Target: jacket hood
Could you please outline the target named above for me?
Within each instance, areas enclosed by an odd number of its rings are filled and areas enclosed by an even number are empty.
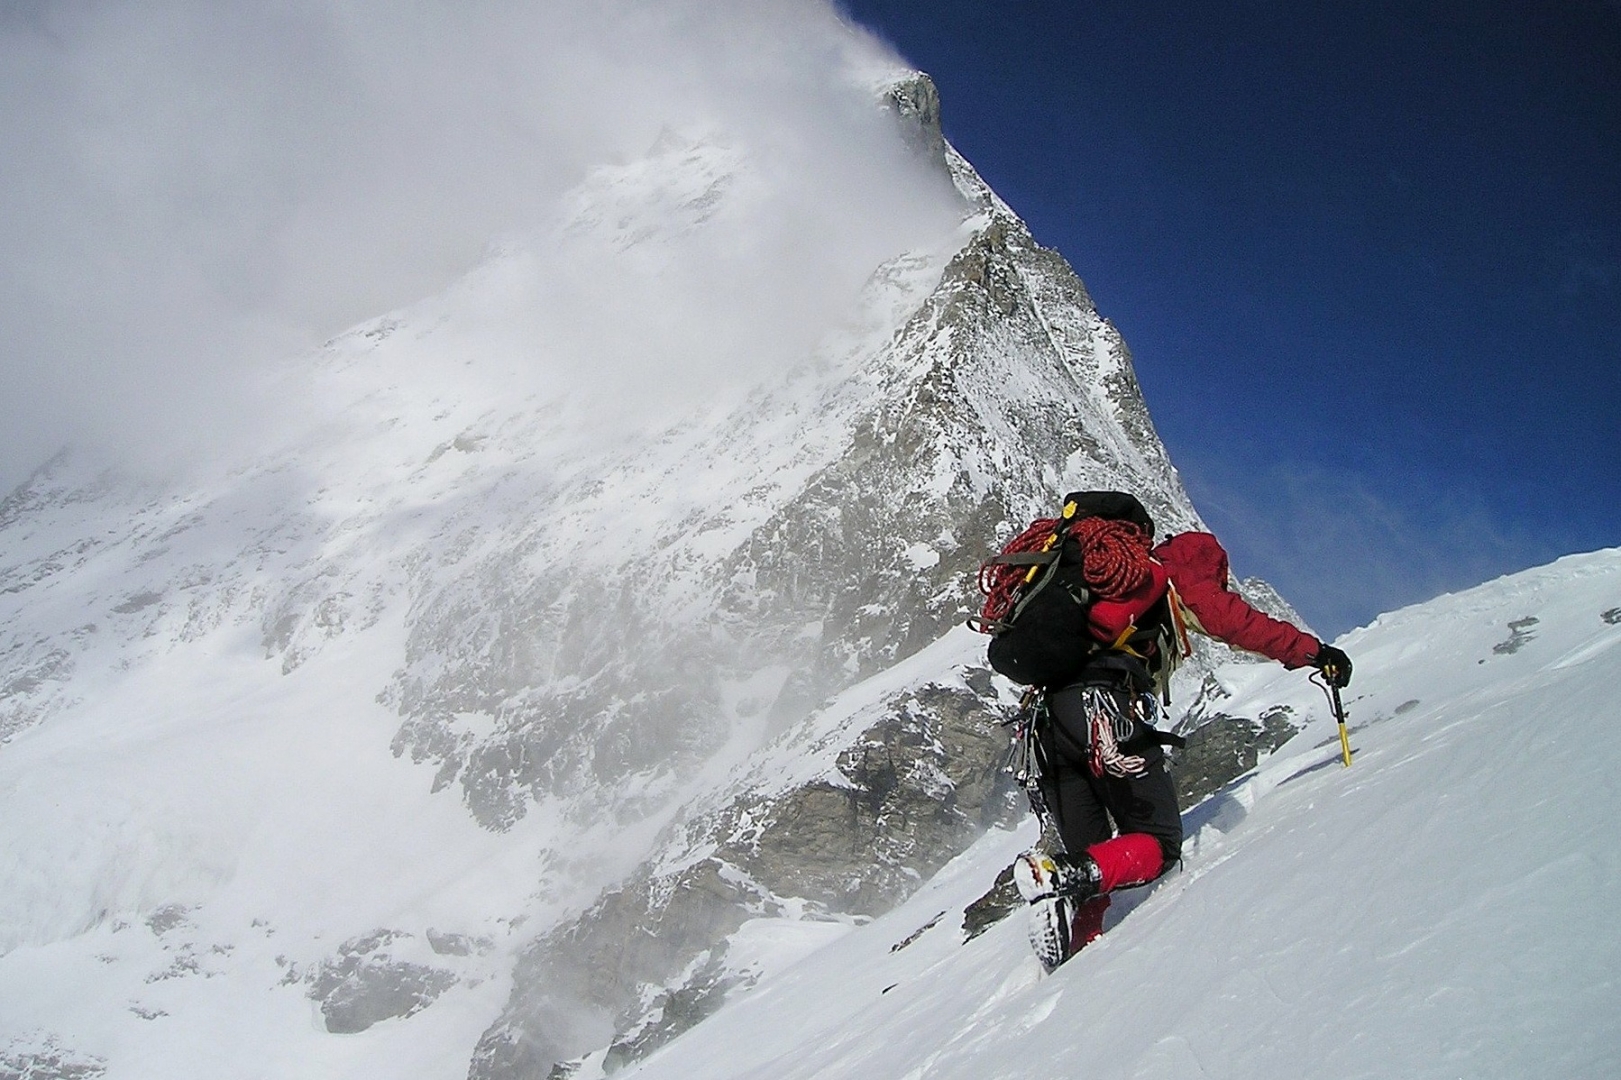
[[[1199,578],[1218,582],[1225,586],[1230,574],[1227,554],[1212,534],[1201,532],[1185,532],[1169,538],[1154,549],[1153,554],[1171,573],[1173,580],[1179,576],[1178,571],[1190,572]]]

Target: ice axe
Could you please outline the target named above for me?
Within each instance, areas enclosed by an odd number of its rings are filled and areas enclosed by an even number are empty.
[[[1320,672],[1312,672],[1310,679],[1322,688],[1329,700],[1330,706],[1337,723],[1343,763],[1348,768],[1352,763],[1352,751],[1349,741],[1346,714],[1341,698],[1338,685],[1323,677]]]

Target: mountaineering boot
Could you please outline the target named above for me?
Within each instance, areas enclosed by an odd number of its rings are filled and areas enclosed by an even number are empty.
[[[1083,901],[1076,901],[1067,896],[1055,895],[1040,899],[1029,905],[1028,937],[1031,947],[1045,971],[1049,974],[1102,934],[1104,918],[1110,904],[1109,895],[1104,893]]]
[[[1101,890],[1101,872],[1096,861],[1089,855],[1072,856],[1064,853],[1048,853],[1035,848],[1020,855],[1013,865],[1013,879],[1022,897],[1031,904],[1054,896],[1065,897],[1077,902],[1096,896]]]
[[[1028,937],[1030,945],[1045,972],[1050,973],[1067,960],[1073,953],[1072,925],[1074,907],[1069,898],[1057,895],[1050,895],[1033,901],[1029,907]]]

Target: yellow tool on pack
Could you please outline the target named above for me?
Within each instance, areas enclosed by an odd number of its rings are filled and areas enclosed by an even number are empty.
[[[1060,521],[1041,549],[1042,553],[1048,551],[1057,543],[1064,533],[1064,523],[1070,520],[1074,515],[1077,509],[1077,505],[1073,500],[1065,504]],[[1029,584],[1033,582],[1042,568],[1040,564],[1032,565],[1027,573],[1024,584]]]

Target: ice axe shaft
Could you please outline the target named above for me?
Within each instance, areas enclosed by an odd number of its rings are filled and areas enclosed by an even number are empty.
[[[1328,699],[1332,712],[1337,723],[1342,754],[1342,760],[1345,767],[1352,765],[1352,752],[1349,741],[1346,715],[1340,694],[1340,688],[1327,678],[1320,672],[1313,672],[1310,676],[1310,680],[1321,688]]]
[[[1340,695],[1338,686],[1330,684],[1329,691],[1333,712],[1337,722],[1344,766],[1348,768],[1352,763],[1352,753],[1349,741],[1346,716]]]

